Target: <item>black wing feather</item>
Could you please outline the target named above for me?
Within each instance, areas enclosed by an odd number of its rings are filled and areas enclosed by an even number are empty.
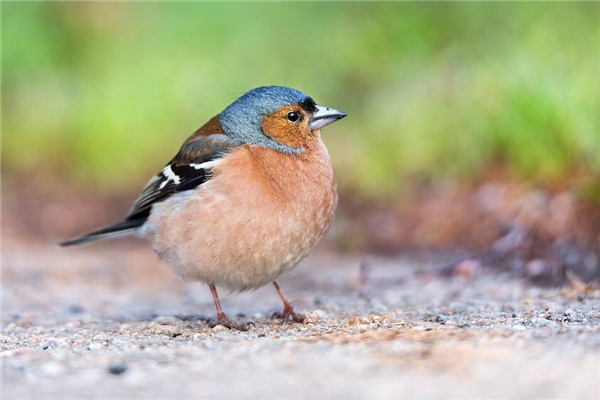
[[[176,193],[179,192],[193,189],[207,181],[210,177],[210,168],[197,168],[193,165],[198,165],[198,163],[179,165],[169,163],[166,167],[149,182],[144,191],[129,213],[126,219],[137,218],[149,215],[150,210],[155,203],[162,201]]]
[[[202,164],[219,159],[228,152],[241,145],[223,134],[218,133],[211,135],[204,135],[198,136],[194,135],[186,141],[176,156],[167,164],[163,170],[150,180],[143,192],[130,211],[124,221],[95,231],[80,237],[63,242],[61,246],[69,246],[106,238],[119,236],[137,231],[146,222],[154,204],[163,201],[176,193],[193,189],[211,179],[211,164]]]
[[[164,200],[175,193],[192,189],[207,181],[210,177],[210,168],[199,168],[201,164],[218,159],[234,148],[241,145],[224,134],[217,133],[211,135],[192,137],[186,141],[175,157],[148,183],[142,194],[130,211],[127,218],[148,217],[153,204]]]

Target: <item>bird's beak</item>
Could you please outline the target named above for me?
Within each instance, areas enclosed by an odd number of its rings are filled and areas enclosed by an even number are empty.
[[[312,130],[320,129],[330,124],[347,116],[347,114],[341,111],[330,108],[317,105],[317,111],[313,113],[309,123],[309,128]]]

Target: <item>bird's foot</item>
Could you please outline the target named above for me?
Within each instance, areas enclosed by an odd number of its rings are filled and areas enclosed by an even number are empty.
[[[213,328],[219,325],[223,325],[222,326],[232,330],[244,331],[248,331],[250,328],[255,326],[254,322],[250,321],[246,322],[236,322],[231,320],[225,313],[218,315],[216,320],[213,318],[209,319],[208,323],[209,327]]]
[[[289,322],[302,323],[304,322],[305,318],[303,314],[297,313],[294,311],[293,307],[284,307],[283,312],[275,312],[272,316],[272,318],[277,319],[281,319],[285,322]]]

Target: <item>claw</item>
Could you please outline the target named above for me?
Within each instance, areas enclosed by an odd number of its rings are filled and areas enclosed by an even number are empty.
[[[216,319],[213,318],[209,319],[208,324],[209,327],[213,328],[219,325],[223,325],[222,326],[232,330],[243,331],[248,331],[251,327],[255,327],[255,323],[251,321],[240,323],[242,322],[236,322],[231,320],[227,317],[223,318],[220,317]]]
[[[298,323],[303,323],[305,319],[304,315],[295,313],[292,305],[282,292],[279,284],[275,281],[272,282],[279,295],[282,301],[284,306],[283,313],[279,313],[277,312],[273,314],[273,318],[282,318],[284,323],[290,321]]]
[[[276,312],[272,314],[272,319],[282,319],[284,323],[285,322],[288,322],[303,323],[305,319],[304,315],[299,313],[294,312],[293,309],[291,310],[285,310],[282,312]]]
[[[242,323],[232,321],[227,315],[223,313],[219,313],[216,320],[213,318],[209,319],[208,323],[209,327],[213,328],[219,325],[221,325],[229,329],[241,331],[248,331],[250,328],[255,326],[254,322],[250,321]]]
[[[304,323],[305,319],[305,317],[303,314],[292,312],[292,313],[288,315],[284,315],[284,320],[289,320],[291,316],[291,322],[292,321],[296,323]]]

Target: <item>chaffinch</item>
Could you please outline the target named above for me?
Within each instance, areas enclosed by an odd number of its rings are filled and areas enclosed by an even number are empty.
[[[221,308],[216,286],[222,286],[237,291],[256,289],[272,281],[283,303],[283,319],[301,322],[303,317],[296,313],[276,282],[277,277],[293,268],[314,249],[329,227],[337,204],[337,187],[333,166],[320,134],[322,128],[346,116],[344,112],[317,105],[311,97],[295,89],[279,86],[268,86],[254,89],[246,93],[192,134],[183,144],[176,156],[150,181],[124,221],[61,243],[66,246],[134,234],[147,238],[160,259],[186,280],[203,282],[209,285],[217,311],[218,323],[231,328],[245,328],[230,320]]]

